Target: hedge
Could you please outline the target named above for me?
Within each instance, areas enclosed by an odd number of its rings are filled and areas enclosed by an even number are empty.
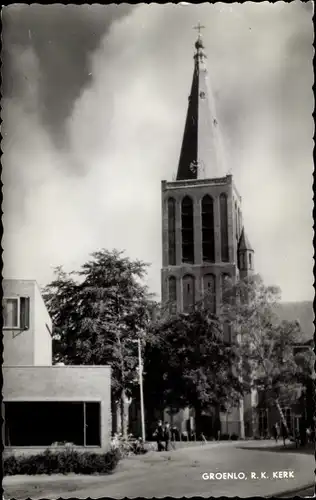
[[[78,474],[109,474],[115,469],[121,457],[120,450],[111,450],[103,454],[84,452],[80,452],[73,449],[68,449],[58,452],[53,452],[47,449],[43,454],[15,456],[11,455],[3,459],[3,471],[5,476],[14,475],[61,474],[73,473]]]

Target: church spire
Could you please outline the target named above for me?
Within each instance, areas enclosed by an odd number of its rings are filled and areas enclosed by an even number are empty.
[[[224,170],[221,139],[220,135],[219,126],[215,113],[215,107],[209,87],[206,65],[206,56],[201,31],[204,27],[199,24],[194,29],[198,29],[198,37],[195,43],[194,66],[193,78],[192,83],[181,150],[177,174],[177,180],[199,179],[220,177],[226,174]]]

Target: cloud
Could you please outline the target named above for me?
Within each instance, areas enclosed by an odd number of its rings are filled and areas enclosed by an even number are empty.
[[[73,104],[80,94],[82,88],[89,83],[90,79],[88,60],[89,54],[98,48],[101,39],[109,30],[113,22],[132,11],[133,7],[126,4],[117,5],[113,4],[106,7],[99,5],[84,5],[79,7],[75,5],[50,5],[46,6],[35,4],[30,6],[22,5],[14,5],[3,9],[3,40],[5,52],[8,47],[15,47],[19,50],[31,47],[38,59],[41,71],[41,79],[37,82],[41,102],[41,106],[38,110],[43,125],[47,128],[58,148],[67,146],[67,137],[64,131],[64,121],[71,112]],[[5,61],[7,69],[4,73],[4,94],[10,97],[20,90],[21,86],[16,78],[16,71],[11,78],[12,69],[11,65],[15,58],[5,57]]]
[[[154,292],[160,293],[161,240],[160,183],[162,179],[171,179],[177,168],[193,66],[193,27],[199,19],[208,27],[204,31],[208,66],[229,165],[243,199],[244,218],[248,236],[256,250],[256,267],[266,280],[281,285],[285,301],[312,298],[312,204],[311,187],[313,135],[312,111],[313,107],[312,83],[313,31],[310,12],[300,2],[247,4],[141,5],[110,19],[104,32],[101,26],[109,7],[99,5],[98,16],[77,6],[62,23],[60,40],[58,22],[64,17],[63,8],[59,5],[50,27],[50,13],[44,9],[33,35],[35,47],[26,42],[13,43],[21,30],[7,27],[5,67],[14,80],[4,102],[4,173],[5,270],[7,275],[33,277],[43,284],[51,278],[51,265],[65,264],[68,269],[80,265],[91,251],[101,247],[126,249],[126,254],[152,263],[148,282]],[[26,10],[12,11],[12,20],[24,18]],[[56,67],[68,74],[50,78]],[[28,11],[28,21],[34,22],[34,16]]]

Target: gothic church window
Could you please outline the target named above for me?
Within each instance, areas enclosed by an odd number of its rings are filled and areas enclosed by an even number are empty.
[[[249,268],[252,269],[252,256],[250,252],[249,255]]]
[[[221,260],[224,262],[228,262],[229,258],[228,237],[228,219],[227,196],[223,192],[220,196],[220,219],[221,241]]]
[[[194,227],[193,206],[193,202],[190,197],[186,196],[182,201],[181,209],[182,237],[182,261],[185,263],[194,263]]]
[[[176,217],[175,212],[175,206],[176,204],[174,198],[169,198],[168,201],[168,259],[169,265],[176,265],[176,233],[175,228],[176,230],[175,217]]]
[[[244,270],[245,268],[245,257],[244,253],[240,253],[239,256],[239,268],[240,270]]]
[[[241,212],[239,208],[238,209],[238,237],[240,237],[242,229],[242,225]]]
[[[188,312],[193,309],[193,307],[195,303],[195,280],[194,276],[189,275],[185,275],[187,276],[184,276],[182,281],[183,295],[183,310],[184,312]]]
[[[214,225],[214,211],[213,200],[210,196],[206,195],[202,200],[202,240],[203,262],[215,262],[215,248]]]
[[[168,292],[169,312],[172,313],[176,313],[177,305],[177,298],[176,283],[176,279],[174,276],[170,276],[168,280]]]
[[[214,275],[212,274],[207,274],[203,276],[203,284],[204,302],[204,306],[208,309],[209,309],[212,314],[216,314],[216,279]]]

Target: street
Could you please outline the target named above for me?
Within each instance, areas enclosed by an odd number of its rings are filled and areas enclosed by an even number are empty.
[[[3,484],[5,497],[20,499],[30,497],[35,500],[43,497],[52,499],[57,497],[68,498],[106,497],[117,498],[129,497],[198,496],[206,497],[213,496],[238,496],[242,497],[278,495],[292,490],[304,489],[312,486],[314,479],[314,455],[308,450],[298,453],[291,447],[284,449],[270,441],[254,441],[240,442],[229,442],[212,443],[202,446],[184,448],[169,452],[150,452],[142,456],[136,456],[123,460],[113,474],[108,476],[70,476],[5,477]]]
[[[301,490],[296,490],[292,492],[289,492],[285,494],[280,495],[279,498],[287,498],[300,497],[307,498],[314,497],[315,486]]]

